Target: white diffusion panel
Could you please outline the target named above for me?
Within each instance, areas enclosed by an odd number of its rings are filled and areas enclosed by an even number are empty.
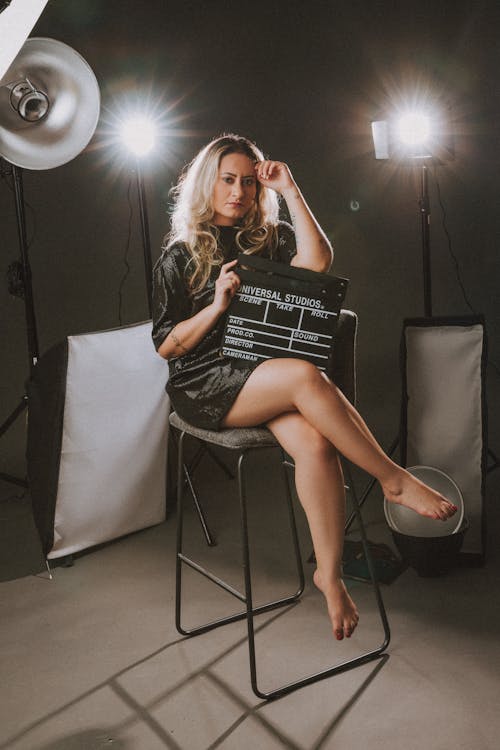
[[[460,488],[464,499],[465,513],[471,525],[465,536],[463,552],[482,553],[482,542],[484,431],[482,365],[484,338],[484,327],[479,325],[437,325],[409,326],[405,328],[407,409],[406,466],[425,465],[440,469],[450,476]]]
[[[164,390],[168,374],[167,363],[156,354],[151,339],[151,322],[126,328],[68,337],[68,361],[62,442],[54,527],[54,544],[48,558],[61,557],[160,522],[165,519],[165,488],[169,400]]]

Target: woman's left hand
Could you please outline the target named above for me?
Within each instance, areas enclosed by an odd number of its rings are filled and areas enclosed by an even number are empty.
[[[287,164],[278,161],[264,160],[255,164],[256,176],[259,182],[264,186],[272,189],[281,194],[288,189],[293,188],[295,184],[292,176]]]

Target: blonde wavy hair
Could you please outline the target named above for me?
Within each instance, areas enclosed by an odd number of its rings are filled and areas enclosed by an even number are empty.
[[[255,162],[264,160],[263,154],[257,146],[246,138],[233,134],[226,134],[212,141],[202,149],[182,173],[177,186],[173,189],[174,203],[171,218],[171,230],[167,236],[167,248],[178,241],[185,244],[191,256],[188,266],[188,281],[192,295],[205,287],[214,267],[220,267],[223,261],[222,252],[218,244],[219,233],[213,223],[213,194],[221,160],[225,156],[232,153],[242,153]],[[268,246],[275,247],[277,243],[277,229],[279,210],[279,200],[276,192],[257,183],[256,198],[251,208],[245,216],[236,235],[236,243],[241,252],[249,254],[258,254]]]

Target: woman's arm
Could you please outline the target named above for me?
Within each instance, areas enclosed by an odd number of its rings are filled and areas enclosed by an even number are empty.
[[[213,327],[229,305],[240,284],[240,278],[232,269],[238,261],[234,260],[222,265],[220,273],[215,283],[215,292],[214,301],[193,316],[176,324],[158,348],[158,353],[167,360],[173,357],[179,357],[195,348]]]
[[[286,202],[295,231],[297,244],[297,255],[291,260],[291,265],[307,268],[316,271],[326,272],[330,267],[333,259],[333,250],[331,244],[316,220],[293,178],[287,165],[281,162],[273,161],[263,161],[256,164],[256,175],[261,184],[276,191],[282,195]]]

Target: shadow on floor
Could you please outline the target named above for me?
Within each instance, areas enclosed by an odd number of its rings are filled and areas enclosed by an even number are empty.
[[[154,715],[155,711],[174,696],[201,677],[211,683],[218,693],[223,693],[237,708],[239,715],[217,738],[206,745],[206,750],[214,750],[229,740],[241,724],[251,717],[259,724],[269,738],[277,741],[278,745],[295,750],[301,750],[302,745],[297,744],[262,713],[262,709],[272,704],[253,698],[254,703],[246,700],[215,672],[214,668],[230,654],[246,644],[246,637],[239,639],[200,668],[189,672],[172,687],[160,693],[150,703],[141,703],[122,684],[129,673],[152,662],[188,639],[179,638],[134,663],[40,719],[27,725],[18,733],[0,744],[0,750],[8,750],[19,747],[18,743],[28,739],[30,749],[37,750],[100,750],[106,748],[125,750],[139,746],[130,744],[128,739],[121,736],[125,731],[138,724],[147,727],[156,740],[155,748],[159,744],[171,750],[185,750],[185,746],[178,743],[165,727]],[[52,722],[56,723],[68,713],[94,696],[110,690],[129,712],[129,719],[103,729],[95,728],[73,734],[66,734],[53,741],[43,744],[32,744],[31,737]],[[344,702],[310,750],[321,750],[340,722],[354,707],[388,661],[390,657],[386,653],[375,661],[367,676],[365,671],[358,671],[359,684]],[[256,629],[256,634],[287,613],[293,606],[272,615]],[[277,704],[288,696],[284,696],[271,703]],[[229,743],[226,747],[237,747]],[[197,710],[193,705],[193,713]]]

